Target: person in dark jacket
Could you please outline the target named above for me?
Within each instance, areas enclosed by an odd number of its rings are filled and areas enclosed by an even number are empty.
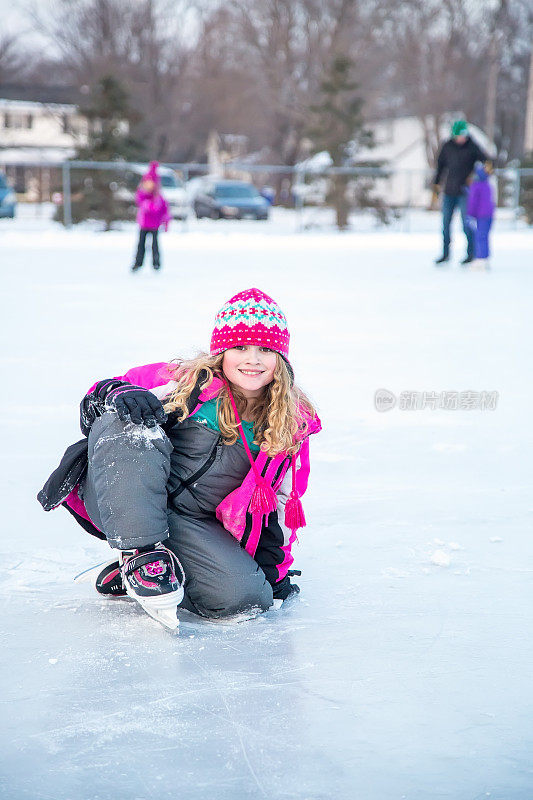
[[[473,261],[475,256],[474,239],[474,232],[469,224],[467,213],[467,204],[468,192],[467,179],[471,174],[477,161],[486,162],[487,156],[468,134],[468,126],[465,120],[456,120],[452,126],[452,137],[444,143],[438,156],[437,165],[433,188],[436,192],[440,191],[440,181],[446,173],[442,205],[443,225],[443,254],[436,260],[436,264],[446,263],[449,259],[449,251],[451,238],[450,229],[453,216],[456,208],[460,210],[464,232],[467,240],[467,251],[466,256],[461,263],[465,265]]]

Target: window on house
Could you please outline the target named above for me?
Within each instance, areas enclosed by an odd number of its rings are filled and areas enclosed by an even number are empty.
[[[63,114],[62,119],[62,132],[65,133],[70,133],[69,119],[67,114]]]
[[[26,118],[26,128],[28,129],[32,129],[33,127],[33,116],[32,114],[28,114]]]
[[[33,116],[22,112],[18,112],[4,112],[4,120],[3,127],[6,128],[19,130],[32,127],[32,122],[28,121]]]

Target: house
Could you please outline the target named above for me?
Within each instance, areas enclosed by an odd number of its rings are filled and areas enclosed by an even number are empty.
[[[436,155],[432,154],[438,151],[438,141],[443,142],[450,137],[450,122],[442,123],[437,136],[432,126],[433,120],[428,118],[424,126],[419,118],[410,116],[369,122],[367,126],[374,134],[375,147],[364,149],[353,148],[347,166],[375,167],[385,176],[372,178],[374,195],[383,199],[386,204],[395,207],[429,207],[431,200],[431,184],[436,170]],[[328,181],[322,175],[333,164],[330,155],[325,151],[316,154],[298,164],[299,174],[292,189],[303,198],[304,203],[323,204],[327,193]],[[479,128],[469,123],[470,135],[489,156],[495,157],[496,148]]]
[[[248,137],[240,134],[220,134],[213,130],[209,135],[207,143],[207,157],[209,172],[210,175],[221,177],[223,176],[235,178],[238,176],[232,174],[229,175],[227,165],[234,161],[238,161],[247,154]]]
[[[429,205],[431,181],[436,167],[436,160],[427,141],[430,137],[432,120],[428,119],[424,126],[418,117],[410,116],[371,122],[367,125],[374,133],[375,147],[364,151],[358,151],[356,161],[370,165],[374,164],[382,164],[391,177],[376,180],[376,189],[390,205],[403,207],[408,206],[423,207]],[[472,138],[493,158],[496,153],[496,147],[479,128],[469,123],[469,131]],[[450,138],[450,121],[440,125],[438,140],[442,142]],[[433,149],[437,149],[435,140]]]
[[[78,110],[84,96],[83,92],[73,87],[33,86],[10,84],[0,84],[0,168],[14,186],[17,193],[27,200],[38,200],[49,199],[52,190],[59,180],[58,167],[64,160],[73,157],[78,147],[87,143],[88,121]]]

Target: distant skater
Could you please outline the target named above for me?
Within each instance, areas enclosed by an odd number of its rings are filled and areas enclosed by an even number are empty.
[[[466,265],[474,260],[474,232],[470,226],[467,215],[467,199],[468,193],[467,180],[473,170],[476,161],[487,162],[487,156],[468,135],[468,126],[466,120],[458,120],[453,123],[451,131],[452,137],[444,143],[438,156],[437,167],[433,186],[435,193],[440,191],[439,183],[446,172],[446,179],[442,203],[443,237],[443,253],[435,262],[436,265],[441,265],[449,261],[451,236],[450,228],[455,209],[459,208],[462,220],[463,228],[467,241],[467,253],[461,264]]]
[[[490,269],[489,259],[490,255],[489,235],[492,224],[495,206],[492,189],[488,179],[489,173],[482,164],[476,164],[475,171],[475,177],[469,189],[467,212],[474,231],[475,245],[475,261],[472,265],[484,269]]]
[[[140,229],[137,251],[132,269],[133,272],[141,268],[144,262],[146,239],[150,233],[152,241],[152,265],[155,271],[161,269],[161,263],[158,239],[158,231],[162,224],[167,232],[170,216],[168,204],[160,192],[160,178],[157,171],[158,162],[152,161],[141,181],[136,193],[136,203],[138,207],[137,221]]]

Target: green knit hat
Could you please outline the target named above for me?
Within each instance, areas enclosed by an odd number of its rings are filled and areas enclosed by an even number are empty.
[[[468,126],[466,120],[460,119],[453,122],[451,129],[452,136],[458,136],[467,135],[468,131]]]

